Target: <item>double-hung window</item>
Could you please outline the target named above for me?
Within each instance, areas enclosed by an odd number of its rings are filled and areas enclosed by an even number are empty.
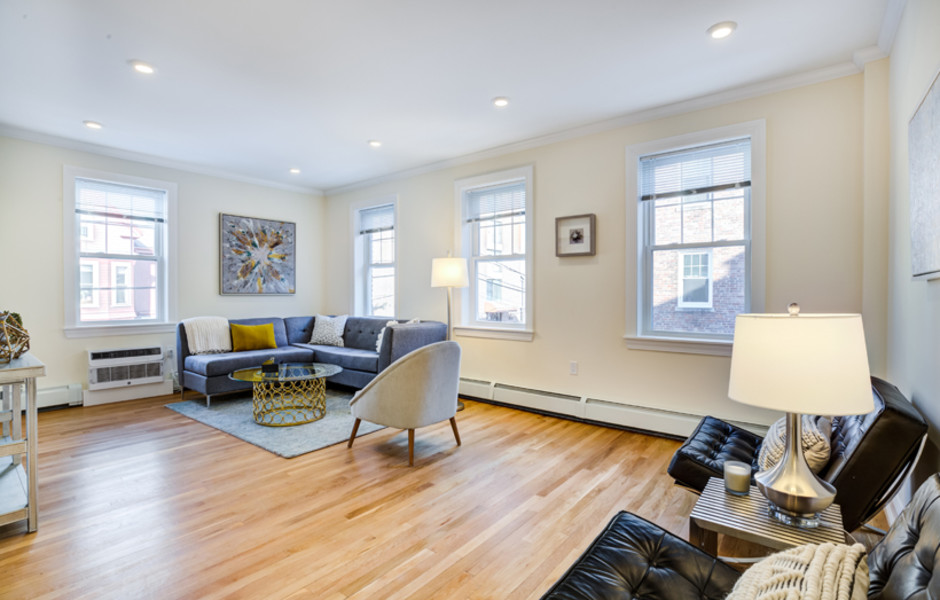
[[[637,175],[636,207],[637,223],[636,338],[669,339],[709,342],[731,342],[736,314],[752,311],[755,295],[762,309],[762,273],[754,278],[754,216],[752,159],[755,149],[752,134],[659,149],[651,152],[635,151],[632,156]],[[761,168],[763,163],[762,134],[758,140]],[[763,257],[761,240],[758,254]]]
[[[460,220],[461,254],[468,259],[470,286],[461,296],[461,306],[458,333],[472,335],[487,331],[521,333],[521,339],[531,339],[532,317],[532,238],[531,233],[532,211],[532,171],[531,166],[458,181],[457,186]]]
[[[66,332],[70,335],[89,335],[162,331],[173,322],[170,228],[171,213],[175,214],[175,184],[93,172],[67,167],[65,174],[66,221],[65,226],[66,294]]]
[[[356,251],[358,266],[356,278],[356,314],[391,317],[395,315],[396,261],[395,204],[392,202],[359,209],[357,210]]]

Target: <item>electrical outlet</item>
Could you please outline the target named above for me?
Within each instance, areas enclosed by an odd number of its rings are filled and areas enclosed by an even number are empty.
[[[569,366],[569,374],[572,375],[578,375],[579,365],[577,361],[570,361]]]

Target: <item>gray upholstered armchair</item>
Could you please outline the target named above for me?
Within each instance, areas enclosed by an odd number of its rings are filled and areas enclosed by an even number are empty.
[[[409,465],[414,465],[414,429],[449,419],[458,445],[461,444],[455,418],[457,402],[460,357],[461,351],[457,342],[445,341],[424,346],[405,355],[390,365],[355,395],[349,404],[355,421],[347,447],[352,447],[361,420],[408,431],[409,453]]]

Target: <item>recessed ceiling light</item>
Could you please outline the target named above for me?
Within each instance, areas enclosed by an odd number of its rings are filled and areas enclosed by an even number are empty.
[[[498,108],[502,108],[508,106],[509,102],[509,99],[505,97],[497,97],[492,100],[492,103]]]
[[[98,122],[89,120],[82,121],[86,127],[90,129],[99,130],[103,128],[102,124]]]
[[[149,75],[154,73],[155,71],[154,67],[148,63],[138,60],[132,60],[128,62],[136,72]]]
[[[292,174],[296,175],[301,173],[301,170],[298,168],[292,168],[288,171]]]
[[[378,148],[382,146],[382,142],[378,140],[368,140],[368,145],[373,148]]]
[[[707,29],[707,33],[714,39],[723,39],[731,35],[735,30],[737,26],[737,23],[732,21],[727,21],[725,22],[717,23]]]

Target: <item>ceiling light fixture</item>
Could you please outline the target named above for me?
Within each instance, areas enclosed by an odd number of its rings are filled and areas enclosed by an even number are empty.
[[[503,108],[509,105],[509,99],[505,97],[497,97],[492,100],[493,105],[498,108]]]
[[[90,129],[99,130],[103,128],[102,124],[98,122],[89,120],[82,121],[86,127]]]
[[[301,173],[301,170],[298,168],[290,168],[289,171],[292,174],[296,175]]]
[[[368,145],[373,148],[378,148],[382,146],[382,142],[378,140],[368,140]]]
[[[138,60],[132,60],[128,62],[136,72],[149,75],[154,73],[155,71],[154,67],[148,63]]]
[[[726,21],[715,24],[707,29],[707,33],[714,39],[724,39],[731,35],[735,30],[737,26],[737,23],[732,21]]]

